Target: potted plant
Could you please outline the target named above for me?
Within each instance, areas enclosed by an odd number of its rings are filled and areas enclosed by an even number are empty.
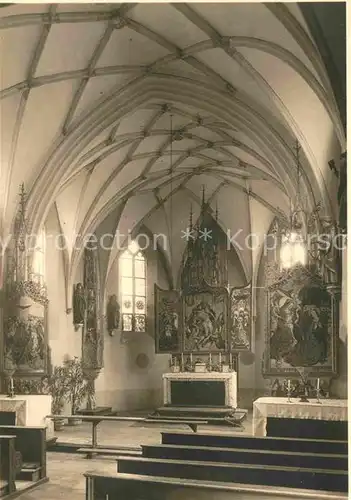
[[[52,403],[51,408],[52,414],[57,415],[61,415],[63,408],[65,399],[67,398],[68,392],[68,382],[65,367],[61,366],[55,366],[47,381],[49,394],[52,396]],[[64,418],[54,418],[54,431],[59,431],[63,429],[64,423]]]
[[[64,363],[64,367],[66,374],[68,385],[67,400],[71,406],[71,414],[76,415],[81,406],[84,399],[88,394],[89,390],[88,384],[85,379],[81,360],[79,360],[77,356],[72,359],[66,359]],[[68,425],[78,425],[82,421],[78,419],[68,419]]]

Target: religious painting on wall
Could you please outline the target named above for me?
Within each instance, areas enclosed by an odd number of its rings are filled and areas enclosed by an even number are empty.
[[[231,289],[230,294],[230,349],[233,351],[237,350],[244,351],[251,349],[252,329],[251,319],[252,301],[252,289],[251,284],[244,287],[236,288]]]
[[[181,305],[179,292],[172,290],[164,290],[155,285],[155,347],[156,353],[179,353],[181,350],[181,326],[182,322]]]
[[[302,368],[309,371],[309,375],[331,375],[336,373],[336,344],[337,322],[337,309],[334,296],[330,294],[320,277],[301,265],[296,267],[284,273],[281,278],[267,287],[266,298],[267,312],[266,349],[264,359],[264,370],[266,375],[287,374],[298,371]]]
[[[21,284],[24,286],[12,287],[12,291],[8,294],[7,309],[7,313],[4,324],[5,329],[3,351],[4,349],[3,367],[6,371],[13,372],[17,376],[33,376],[37,375],[41,376],[46,375],[48,358],[47,343],[47,331],[46,327],[47,315],[47,301],[45,297],[35,295],[31,293],[34,290],[26,288],[24,291],[25,284]]]
[[[211,353],[218,351],[224,351],[228,345],[227,331],[229,310],[228,305],[229,299],[227,290],[223,289],[211,289],[213,290],[197,292],[183,296],[184,334],[184,352]]]

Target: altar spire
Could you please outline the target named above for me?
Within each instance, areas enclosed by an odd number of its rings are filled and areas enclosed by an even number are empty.
[[[206,200],[205,193],[205,188],[203,185],[202,194],[202,199],[199,218],[197,223],[193,224],[192,206],[190,209],[189,224],[190,236],[186,251],[185,266],[182,274],[181,287],[183,293],[192,290],[197,290],[205,286],[216,287],[223,287],[227,286],[227,265],[226,252],[224,246],[224,239],[217,222],[218,220],[218,206],[216,210],[216,220],[213,218],[209,204]]]

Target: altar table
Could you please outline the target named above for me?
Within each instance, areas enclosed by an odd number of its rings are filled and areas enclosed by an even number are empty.
[[[229,407],[235,409],[237,406],[237,372],[231,372],[226,373],[218,372],[207,372],[203,373],[187,372],[182,372],[178,373],[169,373],[163,374],[163,391],[164,405],[197,406]]]
[[[319,403],[316,399],[310,399],[309,402],[300,402],[300,398],[291,398],[289,403],[287,397],[262,397],[253,402],[253,436],[267,436],[266,431],[267,419],[271,417],[289,419],[303,419],[333,421],[348,421],[348,415],[347,400],[325,399],[321,399]]]

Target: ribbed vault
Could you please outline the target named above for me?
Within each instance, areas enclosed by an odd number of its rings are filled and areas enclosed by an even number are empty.
[[[196,216],[199,206],[199,195],[204,184],[213,211],[218,207],[221,228],[233,234],[242,229],[242,240],[250,231],[264,237],[275,215],[289,210],[290,198],[296,189],[297,173],[294,158],[295,139],[302,145],[302,189],[308,208],[321,201],[324,212],[334,217],[336,184],[328,167],[328,161],[339,156],[346,143],[338,110],[324,66],[297,4],[200,4],[99,4],[14,5],[0,10],[1,68],[1,229],[3,242],[10,232],[17,205],[18,186],[23,180],[28,192],[28,217],[33,233],[38,230],[54,204],[68,244],[67,263],[68,273],[67,286],[71,284],[81,254],[76,241],[97,228],[113,210],[119,210],[119,231],[134,231],[143,226],[155,233],[164,233],[173,239],[173,254],[177,256],[173,271],[176,279],[185,242],[178,236],[186,226],[191,202]],[[248,281],[256,275],[260,251],[243,249],[238,254]],[[169,222],[171,206],[175,215],[171,236]],[[112,250],[109,266],[117,254]]]

